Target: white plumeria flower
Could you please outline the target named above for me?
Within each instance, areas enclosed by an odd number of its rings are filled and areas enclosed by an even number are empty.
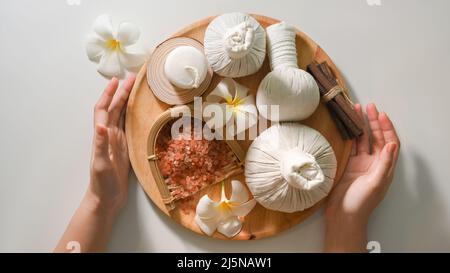
[[[235,180],[231,181],[232,189],[231,199],[226,199],[224,183],[222,182],[221,200],[217,202],[210,199],[208,195],[204,195],[199,201],[196,208],[196,214],[195,221],[202,231],[209,236],[213,234],[215,230],[230,238],[238,234],[242,228],[242,222],[240,218],[246,216],[254,207],[256,203],[255,199],[248,200],[248,193],[245,187],[240,181]]]
[[[203,106],[203,115],[208,126],[213,129],[217,129],[226,126],[227,130],[233,128],[232,135],[237,135],[256,124],[258,115],[254,97],[253,95],[248,95],[248,88],[238,83],[230,78],[224,78],[217,86],[206,98],[206,101]]]
[[[98,62],[98,72],[107,77],[120,76],[125,70],[141,66],[145,59],[145,55],[143,54],[130,51],[129,47],[138,41],[140,34],[140,30],[134,23],[128,22],[122,22],[116,31],[114,31],[110,17],[107,15],[101,15],[94,21],[93,28],[94,33],[88,37],[86,48],[87,55],[91,61]]]

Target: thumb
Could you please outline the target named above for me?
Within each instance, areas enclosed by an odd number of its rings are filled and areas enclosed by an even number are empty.
[[[383,178],[387,176],[392,165],[394,161],[394,153],[396,148],[396,144],[394,143],[387,143],[383,148],[381,152],[379,161],[376,167],[374,174],[374,176],[376,180],[382,182]]]
[[[99,158],[108,159],[109,159],[109,148],[108,129],[103,125],[97,124],[95,127],[95,157]]]

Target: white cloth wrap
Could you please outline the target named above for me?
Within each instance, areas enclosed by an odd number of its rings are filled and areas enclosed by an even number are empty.
[[[271,69],[274,70],[280,67],[284,66],[289,67],[298,68],[297,61],[297,53],[295,39],[296,35],[295,30],[292,26],[286,25],[285,21],[268,27],[267,30],[268,50]]]
[[[272,71],[266,75],[260,84],[257,93],[256,104],[261,115],[266,118],[275,121],[300,121],[305,119],[312,115],[319,105],[320,99],[320,94],[318,86],[315,80],[307,71],[300,69],[297,64],[297,54],[295,38],[296,34],[293,27],[282,22],[267,27],[268,50],[270,63]],[[279,105],[279,111],[278,115],[271,114],[269,111],[273,105]]]
[[[204,41],[205,54],[210,65],[215,72],[221,76],[233,78],[246,76],[257,72],[261,67],[265,58],[266,52],[266,35],[264,30],[260,24],[250,15],[238,12],[222,14],[210,22],[206,30]]]
[[[326,196],[332,187],[337,168],[337,162],[333,149],[326,139],[317,131],[309,127],[295,123],[283,123],[272,126],[255,139],[248,150],[245,163],[245,172],[246,182],[255,199],[263,206],[269,209],[290,213],[304,210],[311,207]]]

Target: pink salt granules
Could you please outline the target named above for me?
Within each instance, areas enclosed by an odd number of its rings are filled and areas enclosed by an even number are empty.
[[[171,137],[171,122],[163,127],[158,136],[156,146],[156,153],[158,160],[158,166],[173,196],[176,200],[185,198],[191,196],[205,187],[221,180],[230,170],[235,164],[233,156],[228,146],[224,141],[199,139],[193,137],[197,135],[196,130],[179,135],[174,138]]]

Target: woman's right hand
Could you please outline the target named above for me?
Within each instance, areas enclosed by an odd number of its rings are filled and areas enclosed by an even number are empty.
[[[379,113],[374,104],[368,104],[366,110],[369,125],[365,124],[364,133],[357,141],[354,152],[350,158],[342,178],[331,192],[326,205],[326,235],[325,250],[333,252],[359,252],[366,251],[366,229],[370,215],[383,199],[392,181],[400,148],[400,142],[394,127],[386,113]],[[355,108],[362,119],[364,119],[361,107],[358,103]],[[369,135],[369,126],[371,132],[372,144]]]

